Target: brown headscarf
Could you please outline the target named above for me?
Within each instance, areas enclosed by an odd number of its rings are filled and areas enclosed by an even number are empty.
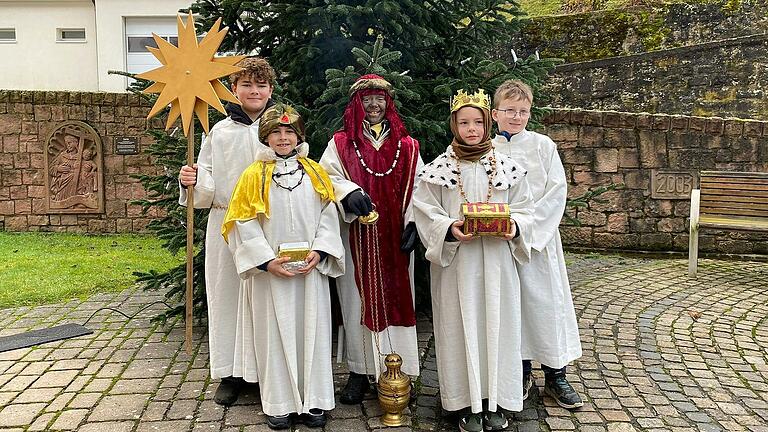
[[[451,145],[457,157],[461,160],[465,160],[473,162],[478,160],[492,149],[492,143],[490,138],[491,134],[492,120],[489,110],[472,104],[468,104],[451,113],[450,124],[450,128],[454,138]],[[459,110],[466,107],[471,107],[480,110],[483,116],[485,132],[480,143],[473,145],[467,144],[459,135],[457,122],[456,118]]]

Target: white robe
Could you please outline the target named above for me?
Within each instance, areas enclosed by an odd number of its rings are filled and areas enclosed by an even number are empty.
[[[233,364],[240,278],[237,274],[230,251],[221,235],[221,227],[232,192],[242,172],[255,160],[257,152],[265,147],[258,139],[258,121],[249,126],[235,121],[228,117],[213,126],[201,147],[197,162],[197,182],[194,189],[194,208],[211,208],[207,221],[205,247],[205,274],[208,322],[210,366],[211,378],[216,379],[233,376]],[[187,206],[187,190],[183,186],[180,190],[179,204]],[[254,382],[258,381],[257,377],[252,377]]]
[[[525,130],[508,139],[502,136],[496,136],[492,143],[499,152],[509,155],[528,171],[527,178],[535,204],[531,259],[528,264],[517,264],[521,282],[522,354],[524,359],[534,360],[552,368],[560,369],[582,355],[578,326],[566,269],[562,245],[558,228],[564,211],[567,194],[567,183],[565,173],[554,142],[548,136]]]
[[[386,368],[383,363],[384,357],[378,354],[374,333],[361,324],[361,300],[355,278],[355,270],[349,245],[350,224],[357,218],[354,214],[345,213],[340,203],[349,193],[361,188],[348,178],[337,151],[335,140],[332,138],[319,162],[328,173],[333,183],[339,210],[343,220],[341,232],[346,251],[347,270],[343,276],[336,278],[336,285],[342,309],[347,364],[350,371],[361,374],[374,375],[377,379]],[[386,330],[378,333],[379,346],[382,353],[397,352],[403,359],[402,372],[412,376],[419,376],[419,360],[416,327],[391,326]],[[411,199],[404,216],[404,224],[406,225],[413,220],[413,204]],[[413,255],[411,255],[410,276],[412,298],[414,294],[413,263]],[[417,172],[422,164],[420,155],[417,164]],[[382,213],[382,217],[386,217],[386,213]]]
[[[462,219],[460,207],[464,201],[456,184],[455,163],[450,149],[423,168],[414,196],[416,224],[430,263],[431,288],[436,355],[442,404],[445,409],[455,411],[469,406],[474,413],[482,411],[482,400],[488,399],[489,409],[495,411],[497,406],[514,411],[522,410],[522,371],[520,351],[520,308],[519,283],[516,267],[508,264],[513,260],[527,261],[529,255],[533,204],[523,170],[506,156],[497,154],[497,172],[490,202],[502,202],[510,204],[511,218],[517,223],[520,235],[512,240],[494,237],[479,237],[468,242],[446,241],[446,234],[454,221]],[[485,201],[488,189],[488,172],[492,164],[487,155],[475,162],[460,161],[463,187],[469,202]]]
[[[305,175],[300,185],[291,191],[278,187],[273,179],[269,189],[270,216],[235,223],[235,228],[229,233],[229,243],[239,275],[243,279],[239,296],[238,331],[235,360],[235,374],[251,382],[257,375],[260,379],[260,394],[263,412],[268,415],[282,415],[294,412],[307,414],[311,408],[330,410],[334,408],[334,389],[331,359],[331,313],[328,277],[336,277],[344,273],[344,252],[339,230],[338,212],[334,203],[323,203],[311,183],[309,177]],[[309,242],[312,250],[326,251],[327,257],[309,274],[282,278],[258,269],[258,266],[276,257],[279,245],[287,242]],[[274,173],[284,173],[297,169],[298,163],[295,156],[286,160],[278,159]],[[299,181],[300,173],[278,178],[283,185],[294,185]]]

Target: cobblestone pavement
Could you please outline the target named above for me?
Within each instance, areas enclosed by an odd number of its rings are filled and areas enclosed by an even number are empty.
[[[543,375],[535,371],[536,385],[521,413],[511,413],[510,432],[578,430],[583,432],[664,431],[768,431],[768,264],[762,262],[701,260],[698,279],[688,279],[686,260],[567,254],[585,356],[569,368],[569,378],[585,400],[584,407],[571,412],[558,407],[551,398],[542,396]],[[0,354],[0,430],[155,431],[268,431],[258,404],[258,389],[250,388],[233,407],[223,409],[211,401],[217,384],[208,378],[206,337],[198,326],[192,357],[183,350],[183,329],[180,323],[170,328],[151,323],[148,319],[160,309],[157,305],[129,321],[115,312],[99,311],[87,325],[95,334]],[[51,306],[0,310],[0,336],[69,322],[82,323],[101,307],[110,306],[129,314],[160,298],[157,294],[129,291]],[[410,425],[388,431],[456,430],[455,418],[441,410],[429,320],[422,318],[418,325],[420,343],[424,353],[422,374],[418,381],[418,396],[412,403]],[[359,406],[336,405],[325,431],[352,432],[381,429],[378,406],[372,395]],[[345,380],[346,370],[335,362],[337,387]]]

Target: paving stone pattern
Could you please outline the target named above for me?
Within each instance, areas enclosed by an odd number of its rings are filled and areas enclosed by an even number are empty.
[[[732,431],[768,432],[768,289],[768,266],[765,262],[701,260],[698,279],[688,279],[685,260],[568,254],[568,262],[585,355],[569,368],[569,378],[586,402],[582,408],[570,412],[557,406],[551,398],[542,395],[543,375],[535,370],[535,385],[521,413],[510,413],[509,431],[657,432]],[[209,380],[206,336],[199,325],[195,334],[194,353],[191,357],[183,350],[183,325],[179,322],[164,327],[149,320],[162,306],[155,306],[129,321],[113,311],[99,311],[87,326],[96,331],[91,335],[0,354],[0,431],[75,430],[89,432],[200,431],[259,432],[268,430],[258,399],[258,388],[251,386],[231,408],[222,408],[212,401],[217,382]],[[108,305],[130,314],[163,296],[134,290],[56,305],[0,310],[0,336],[69,322],[82,323],[97,310]],[[411,404],[408,425],[388,431],[456,431],[456,414],[444,412],[440,404],[430,320],[422,315],[417,326],[423,358],[422,373],[417,382],[418,395]],[[385,430],[377,417],[382,413],[372,393],[359,407],[337,404],[324,431],[332,432]],[[334,362],[337,391],[346,379],[346,367]]]

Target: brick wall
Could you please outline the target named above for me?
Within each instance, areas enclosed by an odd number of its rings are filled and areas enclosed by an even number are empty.
[[[48,231],[97,233],[142,232],[153,215],[142,215],[140,207],[129,203],[133,199],[144,197],[143,187],[130,175],[141,173],[150,173],[157,169],[147,155],[116,155],[114,141],[117,136],[139,136],[141,150],[151,143],[151,138],[143,134],[148,126],[146,118],[149,108],[138,96],[129,94],[63,92],[0,91],[0,142],[2,149],[0,156],[0,226],[8,231]],[[81,215],[74,214],[62,215],[47,214],[45,206],[45,182],[44,153],[45,141],[49,133],[57,124],[67,120],[80,120],[92,126],[100,136],[103,147],[105,212],[101,214]]]
[[[557,143],[568,176],[570,197],[579,196],[590,188],[611,183],[624,183],[624,189],[605,193],[606,203],[593,202],[586,208],[570,213],[581,221],[582,227],[562,226],[561,231],[565,245],[631,250],[688,250],[689,199],[651,199],[650,183],[652,169],[695,170],[768,171],[768,122],[749,120],[642,114],[601,111],[555,109],[545,121],[544,131]],[[700,234],[700,250],[730,253],[768,253],[768,235],[755,233],[702,230]]]

